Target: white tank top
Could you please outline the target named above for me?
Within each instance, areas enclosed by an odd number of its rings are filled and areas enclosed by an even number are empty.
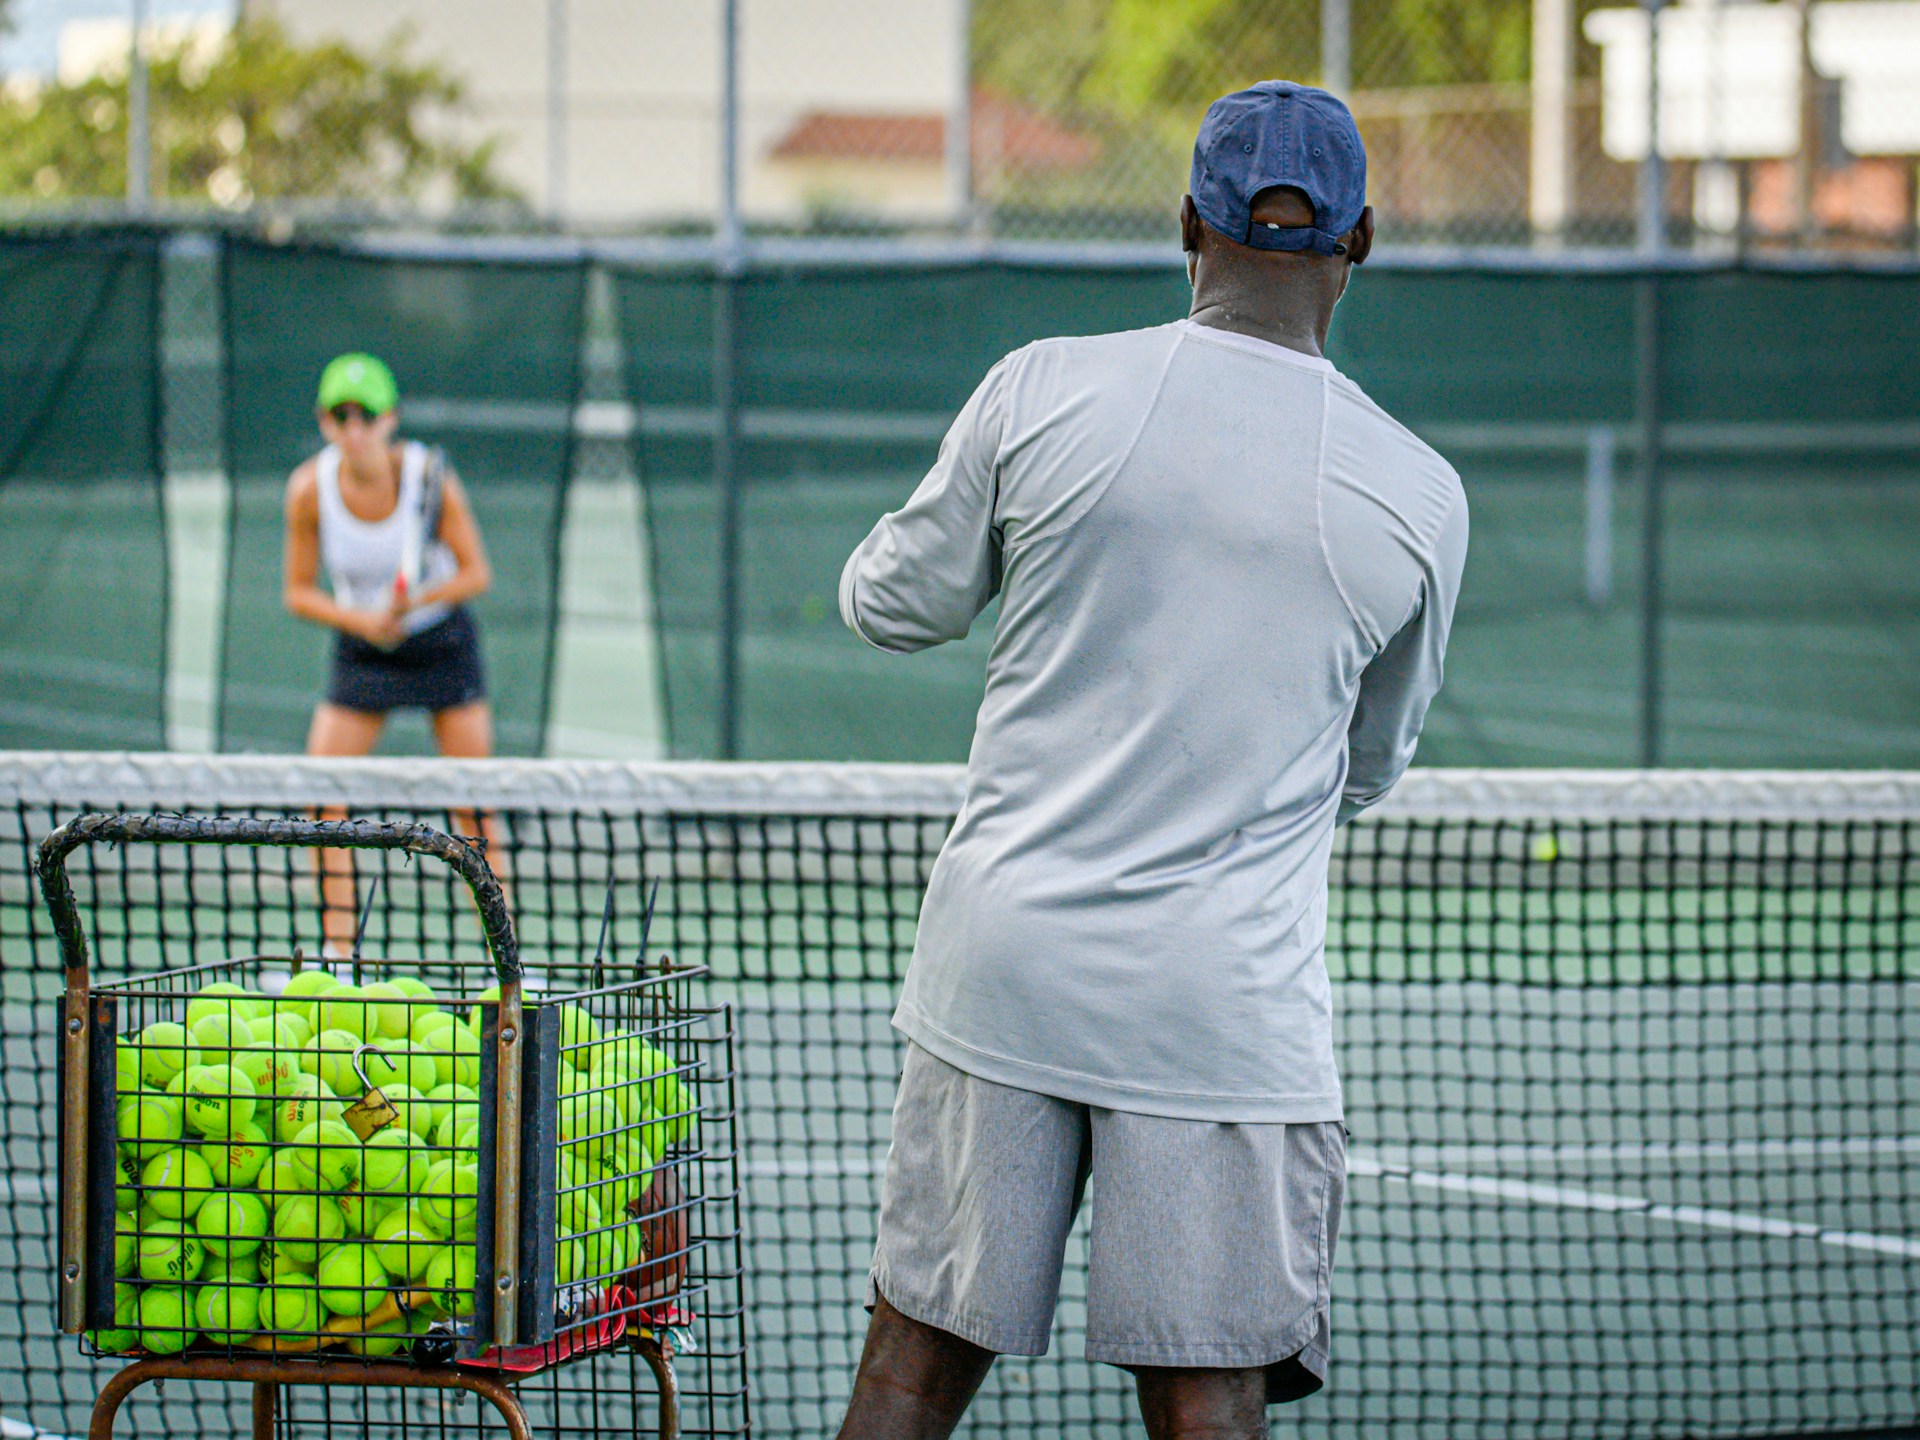
[[[437,531],[438,505],[432,518],[423,513],[427,506],[425,493],[429,453],[426,445],[411,441],[402,443],[398,502],[391,513],[379,521],[362,520],[348,509],[341,494],[339,475],[342,457],[338,447],[329,445],[317,456],[321,553],[335,598],[344,606],[360,610],[384,609],[391,603],[396,577],[406,574],[409,592],[416,595],[449,579],[459,567],[449,547],[437,537],[423,534],[430,519]],[[410,636],[431,627],[449,615],[451,606],[436,604],[409,611],[402,624]]]

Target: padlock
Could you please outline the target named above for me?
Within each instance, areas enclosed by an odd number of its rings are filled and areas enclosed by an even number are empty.
[[[376,1133],[395,1123],[400,1118],[397,1109],[381,1090],[370,1081],[362,1066],[362,1057],[368,1052],[387,1058],[382,1051],[370,1044],[361,1044],[353,1052],[352,1063],[356,1076],[366,1088],[364,1094],[343,1112],[343,1120],[364,1144]]]

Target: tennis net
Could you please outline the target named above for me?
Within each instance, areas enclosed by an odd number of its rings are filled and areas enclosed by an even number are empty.
[[[1339,833],[1331,879],[1329,954],[1353,1151],[1335,1274],[1334,1361],[1328,1389],[1275,1416],[1286,1430],[1354,1437],[1732,1437],[1900,1431],[1915,1422],[1920,1371],[1920,774],[1432,771],[1412,774],[1381,810]],[[8,1184],[0,1222],[0,1333],[15,1331],[23,1363],[0,1374],[5,1419],[78,1434],[93,1387],[91,1363],[49,1336],[52,1080],[43,1039],[59,964],[27,867],[32,843],[84,807],[300,814],[321,806],[451,826],[488,811],[529,966],[593,950],[613,878],[612,951],[630,957],[639,943],[642,887],[661,882],[650,947],[708,967],[739,1013],[746,1293],[745,1370],[756,1431],[775,1436],[831,1433],[851,1379],[900,1048],[887,1020],[912,944],[921,891],[960,796],[960,772],[939,767],[375,761],[0,754],[0,950]],[[320,943],[318,896],[307,856],[184,848],[77,855],[74,877],[104,975]],[[1137,1426],[1127,1377],[1080,1360],[1086,1251],[1075,1234],[1052,1355],[997,1364],[968,1422],[970,1435],[1121,1434]],[[420,866],[389,877],[372,902],[368,947],[478,947],[478,927],[449,877]],[[168,1410],[171,1431],[227,1432],[226,1412]],[[710,1355],[734,1354],[735,1338],[695,1330]],[[1180,1225],[1179,1177],[1168,1177],[1167,1227]]]

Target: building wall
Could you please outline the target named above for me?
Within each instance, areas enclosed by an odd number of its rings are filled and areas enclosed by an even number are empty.
[[[503,135],[500,170],[543,209],[552,196],[548,171],[549,20],[558,2],[566,20],[564,217],[577,224],[612,225],[710,219],[717,201],[721,8],[717,0],[305,0],[251,0],[305,39],[340,33],[364,40],[406,24],[415,33],[415,52],[440,59],[468,80],[474,110],[465,132]],[[948,111],[958,103],[962,0],[741,0],[741,205],[752,218],[796,219],[803,211],[790,177],[768,164],[767,152],[803,113],[820,109],[874,113]]]

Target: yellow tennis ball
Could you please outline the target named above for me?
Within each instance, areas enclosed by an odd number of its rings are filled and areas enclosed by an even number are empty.
[[[467,1316],[473,1313],[476,1260],[474,1246],[466,1244],[443,1246],[429,1264],[425,1278],[427,1287],[434,1292],[437,1303],[451,1316]]]
[[[110,1328],[89,1332],[88,1338],[102,1353],[117,1354],[132,1350],[139,1342],[140,1310],[140,1293],[133,1285],[118,1284],[114,1289],[113,1323]]]
[[[192,1072],[184,1109],[187,1124],[209,1138],[224,1136],[251,1121],[257,1107],[256,1088],[247,1075],[233,1065],[207,1065]]]
[[[318,1332],[320,1317],[318,1301],[312,1276],[297,1275],[285,1280],[277,1280],[266,1286],[258,1305],[258,1323],[265,1332],[286,1338]]]
[[[375,982],[361,988],[361,997],[366,1003],[366,1039],[374,1043],[406,1038],[410,1031],[411,1017],[407,993],[391,982]]]
[[[176,1146],[157,1155],[144,1166],[141,1173],[141,1184],[145,1189],[147,1202],[163,1217],[177,1219],[193,1216],[213,1190],[213,1180],[210,1168],[197,1152]]]
[[[156,1285],[144,1291],[139,1300],[140,1345],[155,1355],[173,1354],[184,1350],[196,1337],[189,1294],[182,1286]]]
[[[327,1119],[306,1126],[294,1136],[291,1145],[296,1175],[311,1189],[316,1187],[331,1191],[346,1190],[359,1177],[362,1160],[362,1146],[358,1136],[343,1121]]]
[[[390,1276],[418,1281],[424,1278],[428,1268],[443,1243],[443,1237],[428,1221],[417,1205],[409,1205],[390,1213],[376,1225],[372,1237],[375,1252]]]
[[[388,1273],[371,1246],[358,1242],[349,1242],[337,1246],[322,1256],[316,1272],[322,1306],[341,1318],[367,1315],[380,1304],[390,1284]]]
[[[200,1209],[195,1219],[195,1227],[202,1244],[215,1256],[246,1255],[258,1249],[267,1233],[268,1213],[266,1205],[257,1195],[244,1191],[227,1191],[212,1196]]]
[[[250,1340],[258,1328],[260,1303],[265,1292],[262,1286],[240,1283],[207,1285],[202,1288],[194,1304],[194,1319],[199,1330],[213,1343],[239,1346]]]

